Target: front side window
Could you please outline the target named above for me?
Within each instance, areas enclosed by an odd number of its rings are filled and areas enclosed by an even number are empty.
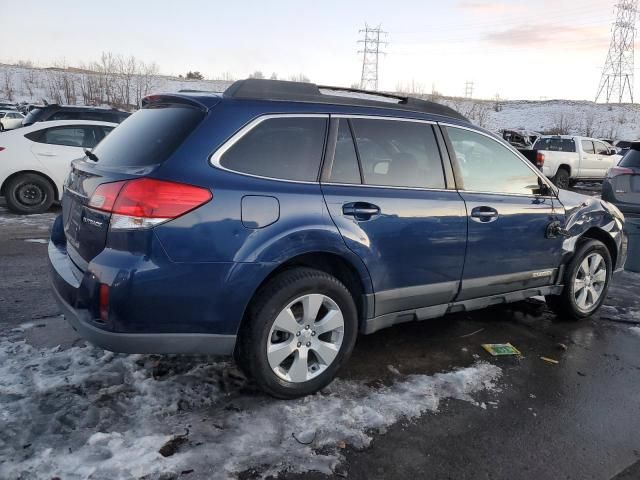
[[[374,119],[350,119],[353,129],[365,184],[383,186],[430,188],[442,189],[446,187],[440,154],[431,124],[417,122]]]
[[[265,177],[287,180],[304,181],[316,181],[317,179],[323,152],[325,135],[327,126],[327,119],[323,117],[278,117],[264,120],[242,137],[221,156],[220,164],[224,167],[234,171]]]
[[[504,145],[484,135],[467,130],[448,126],[446,129],[453,147],[458,166],[458,173],[464,190],[478,192],[514,194],[536,194],[539,189],[539,178],[523,161]]]
[[[608,155],[609,153],[609,149],[604,143],[598,142],[594,142],[596,155],[597,154],[602,155]]]
[[[584,153],[593,154],[595,153],[593,142],[586,140],[582,140],[581,142]]]

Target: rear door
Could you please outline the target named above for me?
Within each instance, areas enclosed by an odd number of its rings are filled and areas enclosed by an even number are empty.
[[[577,177],[580,178],[593,178],[604,177],[604,173],[601,173],[602,163],[597,155],[593,141],[588,139],[581,139],[580,142],[582,153],[580,161],[579,170]]]
[[[617,205],[626,214],[640,215],[640,151],[630,148],[617,166],[611,169],[608,173],[607,179],[603,183],[603,197]]]
[[[69,173],[72,160],[84,157],[84,148],[93,148],[96,144],[96,133],[92,125],[67,125],[47,128],[29,134],[25,136],[32,141],[31,150],[58,185],[62,184]]]
[[[460,294],[457,300],[467,300],[548,285],[554,282],[562,254],[562,238],[547,238],[547,229],[554,220],[564,224],[564,209],[555,198],[538,195],[539,181],[544,182],[529,163],[500,141],[489,135],[463,127],[447,126],[443,128],[447,135],[456,173],[456,181],[468,213],[468,241]]]
[[[368,117],[332,118],[330,140],[322,177],[322,189],[330,214],[349,248],[361,258],[370,272],[375,293],[375,316],[438,305],[431,314],[444,313],[446,306],[456,295],[461,277],[466,243],[466,215],[464,203],[452,185],[447,185],[434,125],[424,122]],[[417,313],[419,317],[431,316],[425,311]]]

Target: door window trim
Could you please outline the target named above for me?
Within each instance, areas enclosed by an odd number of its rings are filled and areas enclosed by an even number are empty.
[[[302,184],[318,184],[319,180],[317,176],[315,181],[295,180],[263,176],[239,171],[228,168],[221,164],[222,156],[252,130],[262,123],[270,119],[287,118],[321,118],[326,120],[327,124],[323,141],[323,149],[319,166],[319,173],[322,169],[326,149],[327,139],[330,129],[329,124],[330,114],[296,113],[289,114],[266,114],[258,116],[250,121],[237,131],[209,156],[209,162],[212,166],[221,170],[245,176],[262,179],[282,182]]]
[[[385,189],[447,192],[456,191],[455,183],[455,179],[450,178],[447,174],[447,169],[445,165],[445,161],[450,161],[443,151],[439,141],[437,129],[438,123],[430,120],[401,117],[392,117],[381,115],[338,114],[330,114],[331,119],[347,119],[356,151],[361,178],[362,183],[358,184],[323,181],[329,175],[324,165],[333,165],[333,158],[329,161],[325,159],[321,175],[321,184],[332,186],[359,187]],[[350,119],[357,120],[361,119],[370,120],[381,120],[419,123],[431,125],[439,152],[443,177],[445,181],[445,188],[412,187],[369,184],[364,183],[360,157],[354,132],[351,123]],[[334,138],[330,138],[334,145],[329,145],[327,151],[331,148],[335,156],[335,142],[337,139],[337,133]]]
[[[483,194],[524,197],[532,197],[556,199],[558,191],[551,183],[534,165],[512,146],[485,132],[472,128],[455,124],[443,122],[437,123],[442,127],[447,127],[441,129],[446,142],[450,157],[454,165],[454,173],[456,177],[456,183],[460,192],[476,194]],[[455,128],[469,131],[487,137],[499,145],[506,148],[513,153],[515,157],[523,163],[556,194],[553,195],[541,195],[503,192],[495,192],[468,190],[464,189],[464,183],[460,177],[459,168],[457,157],[446,128]]]

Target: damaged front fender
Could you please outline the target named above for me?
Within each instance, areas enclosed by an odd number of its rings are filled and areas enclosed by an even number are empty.
[[[580,240],[584,238],[590,238],[602,241],[610,250],[615,270],[620,270],[624,268],[627,254],[627,239],[624,229],[624,217],[613,207],[601,199],[559,189],[558,199],[565,208],[565,220],[564,231],[567,238],[563,241],[563,264],[567,263],[573,255]]]

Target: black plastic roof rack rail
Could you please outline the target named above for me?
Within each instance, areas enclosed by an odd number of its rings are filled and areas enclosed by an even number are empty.
[[[247,79],[234,82],[223,94],[224,98],[276,101],[286,101],[370,107],[409,111],[437,115],[469,122],[463,115],[451,108],[437,103],[415,98],[380,92],[328,86],[319,86],[315,84],[309,83],[275,80],[255,79]],[[363,94],[368,98],[361,98],[350,96],[324,94],[322,90]],[[377,100],[370,98],[378,96],[387,99],[397,99],[397,103],[386,100]]]

